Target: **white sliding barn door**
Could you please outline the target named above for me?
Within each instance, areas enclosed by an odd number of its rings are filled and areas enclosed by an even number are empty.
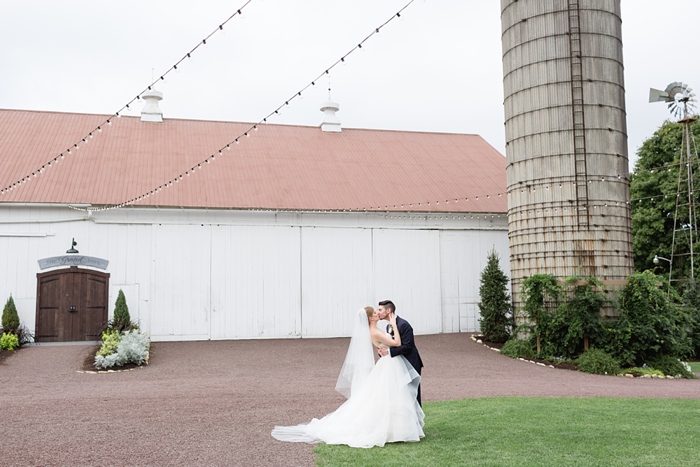
[[[302,231],[302,275],[302,336],[307,337],[319,337],[350,336],[352,329],[350,324],[358,309],[367,306],[375,306],[372,267],[372,235],[370,229],[346,228],[324,228],[304,227]]]
[[[414,230],[374,229],[373,234],[374,273],[376,290],[375,301],[391,299],[397,307],[397,314],[410,322],[416,334],[432,334],[442,332],[441,325],[440,244],[438,230]]]
[[[480,311],[478,305],[480,298],[479,293],[481,274],[487,263],[487,255],[494,247],[501,259],[501,267],[505,274],[509,274],[507,237],[501,234],[495,235],[488,231],[444,231],[441,235],[442,288],[443,306],[443,332],[474,332],[480,330]]]
[[[300,335],[301,322],[299,228],[284,226],[214,226],[212,232],[212,270],[211,293],[212,306],[211,339],[219,339],[290,337]]]
[[[154,225],[153,233],[152,282],[151,334],[154,340],[200,340],[209,338],[209,314],[211,235],[211,227],[196,225]]]
[[[442,282],[443,311],[442,317],[443,332],[449,333],[458,332],[471,332],[477,330],[479,313],[478,306],[478,291],[480,283],[480,272],[477,266],[480,256],[479,236],[484,233],[472,232],[442,232],[441,239]]]

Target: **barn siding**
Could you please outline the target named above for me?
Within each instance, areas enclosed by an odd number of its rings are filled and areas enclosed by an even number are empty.
[[[306,337],[326,337],[347,335],[346,330],[351,330],[351,318],[355,315],[349,310],[356,310],[364,306],[373,306],[375,301],[373,272],[372,267],[372,230],[359,228],[304,227],[301,232],[301,262],[302,280],[301,284],[302,296],[301,305],[303,310],[302,323],[302,335]]]
[[[212,296],[212,314],[211,339],[220,339],[292,337],[300,335],[300,313],[299,228],[287,226],[243,226],[235,227],[218,225],[213,227],[211,292]]]
[[[13,293],[23,324],[34,331],[35,321],[37,259],[63,255],[75,237],[81,254],[109,259],[110,287],[110,318],[119,288],[125,291],[131,315],[156,340],[271,338],[349,336],[350,319],[356,309],[389,297],[397,303],[398,313],[412,323],[417,334],[473,331],[478,329],[478,280],[489,250],[494,244],[502,259],[507,258],[508,239],[505,215],[480,216],[401,215],[376,213],[310,213],[152,209],[130,209],[85,215],[57,206],[18,206],[11,209],[0,205],[0,300]]]
[[[434,334],[442,332],[441,319],[441,302],[439,238],[439,230],[408,230],[374,229],[374,262],[376,293],[377,300],[390,299],[395,303],[398,315],[408,320],[417,331],[426,334]]]

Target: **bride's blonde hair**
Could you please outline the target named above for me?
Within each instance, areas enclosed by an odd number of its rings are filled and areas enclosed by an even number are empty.
[[[369,306],[367,307],[364,308],[364,309],[367,315],[367,318],[370,319],[373,315],[375,312],[374,308]]]

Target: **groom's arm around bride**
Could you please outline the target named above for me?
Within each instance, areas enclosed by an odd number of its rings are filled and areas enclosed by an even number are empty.
[[[401,345],[397,347],[392,347],[389,351],[392,357],[399,355],[403,355],[420,375],[423,364],[418,351],[415,345],[412,326],[407,321],[400,317],[396,316],[398,331],[401,337]],[[394,303],[389,300],[379,302],[378,312],[381,319],[387,319],[390,314],[394,314],[396,309]],[[386,355],[387,350],[380,350],[381,355]]]

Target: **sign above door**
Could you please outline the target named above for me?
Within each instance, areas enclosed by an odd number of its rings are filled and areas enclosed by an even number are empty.
[[[101,258],[81,255],[66,255],[62,256],[59,256],[41,259],[37,261],[41,270],[49,268],[64,266],[87,266],[105,270],[107,268],[109,261]]]

